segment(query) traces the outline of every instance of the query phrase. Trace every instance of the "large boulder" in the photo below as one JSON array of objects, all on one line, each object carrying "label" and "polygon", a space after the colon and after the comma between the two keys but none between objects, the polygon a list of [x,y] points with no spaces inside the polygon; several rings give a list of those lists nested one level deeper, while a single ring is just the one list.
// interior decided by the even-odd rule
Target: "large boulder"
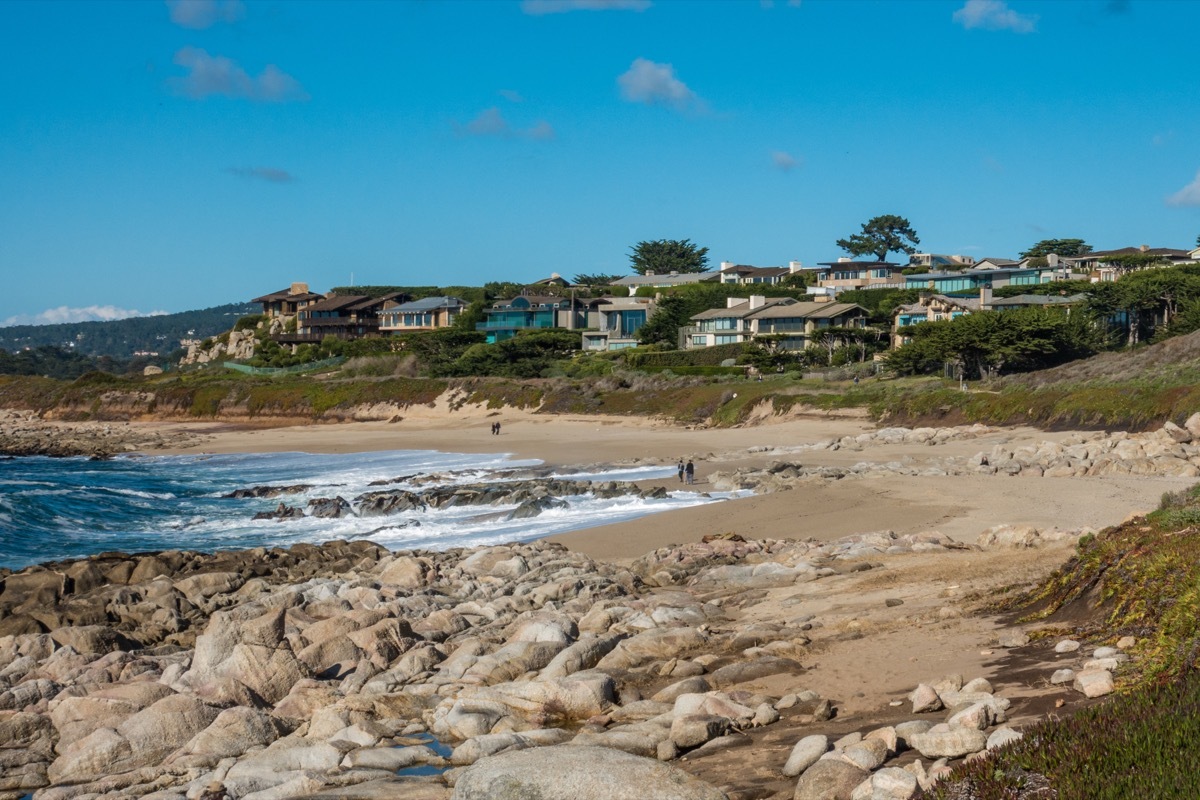
[{"label": "large boulder", "polygon": [[847,761],[836,758],[823,758],[811,766],[801,775],[794,792],[794,800],[849,800],[855,788],[869,777],[870,773]]},{"label": "large boulder", "polygon": [[925,733],[912,735],[908,740],[909,745],[927,758],[956,758],[984,750],[987,743],[987,735],[978,729],[956,727],[939,730],[940,725]]},{"label": "large boulder", "polygon": [[132,683],[103,687],[85,696],[65,696],[54,704],[50,711],[50,717],[59,733],[58,748],[60,752],[68,745],[87,736],[99,728],[117,726],[127,718],[158,701],[174,693],[169,687],[157,682],[140,681]]},{"label": "large boulder", "polygon": [[801,774],[820,759],[829,749],[828,736],[817,734],[804,737],[794,746],[783,768],[783,776],[788,777],[795,777]]},{"label": "large boulder", "polygon": [[296,657],[285,634],[286,611],[278,607],[250,620],[242,620],[232,613],[218,613],[213,615],[205,631],[197,640],[191,670],[182,677],[183,682],[201,695],[222,704],[253,705],[272,705],[283,699],[298,681],[310,676],[310,669]]},{"label": "large boulder", "polygon": [[456,782],[452,800],[624,800],[726,800],[726,795],[714,787],[676,768],[658,761],[602,747],[566,745],[522,750],[486,758],[463,770]]}]

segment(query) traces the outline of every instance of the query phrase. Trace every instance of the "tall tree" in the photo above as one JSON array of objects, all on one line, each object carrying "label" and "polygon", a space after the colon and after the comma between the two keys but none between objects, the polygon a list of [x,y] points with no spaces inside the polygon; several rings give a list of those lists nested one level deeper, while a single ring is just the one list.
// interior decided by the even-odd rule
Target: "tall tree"
[{"label": "tall tree", "polygon": [[699,247],[687,239],[681,240],[663,240],[641,241],[632,248],[629,256],[633,271],[639,274],[697,273],[706,271],[708,263],[708,247]]},{"label": "tall tree", "polygon": [[1038,242],[1018,255],[1022,258],[1033,258],[1044,257],[1050,254],[1055,254],[1062,257],[1077,257],[1092,252],[1093,248],[1082,239],[1071,238],[1067,239],[1046,239]]},{"label": "tall tree", "polygon": [[907,219],[896,215],[882,215],[871,219],[862,225],[862,230],[845,239],[837,240],[836,245],[856,257],[867,255],[874,255],[877,261],[885,261],[889,252],[900,252],[911,255],[915,252],[920,240]]}]

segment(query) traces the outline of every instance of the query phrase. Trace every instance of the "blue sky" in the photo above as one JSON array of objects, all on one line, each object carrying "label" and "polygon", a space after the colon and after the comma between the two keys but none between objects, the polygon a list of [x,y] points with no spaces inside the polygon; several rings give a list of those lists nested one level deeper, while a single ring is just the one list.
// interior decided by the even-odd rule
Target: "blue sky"
[{"label": "blue sky", "polygon": [[464,284],[629,271],[628,248],[642,239],[686,238],[710,248],[710,258],[762,266],[831,260],[842,255],[833,243],[876,214],[900,214],[912,221],[926,251],[1010,257],[1041,238],[1082,237],[1099,249],[1137,244],[1191,248],[1200,232],[1200,62],[1187,40],[1200,26],[1200,3],[1141,0],[891,2],[616,0],[331,3],[264,0],[6,3],[0,11],[0,321],[55,321],[196,308],[254,297],[302,279],[317,291],[348,284]]}]

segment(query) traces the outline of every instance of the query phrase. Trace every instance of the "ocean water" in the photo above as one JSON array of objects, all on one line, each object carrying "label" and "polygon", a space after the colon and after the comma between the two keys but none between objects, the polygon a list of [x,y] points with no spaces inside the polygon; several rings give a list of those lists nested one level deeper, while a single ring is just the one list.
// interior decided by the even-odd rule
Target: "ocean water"
[{"label": "ocean water", "polygon": [[[523,540],[636,518],[643,515],[720,500],[734,495],[680,491],[673,467],[612,468],[586,472],[565,469],[553,477],[589,480],[663,479],[671,495],[663,499],[567,497],[568,508],[547,510],[535,518],[506,521],[478,519],[515,506],[475,506],[362,518],[351,516],[335,519],[253,520],[254,514],[275,509],[280,502],[303,508],[311,498],[340,496],[350,500],[364,492],[396,489],[421,490],[431,486],[513,480],[513,469],[540,465],[537,461],[511,459],[503,455],[456,454],[433,451],[394,451],[335,455],[300,453],[120,457],[104,461],[34,457],[0,460],[0,567],[19,568],[32,564],[117,550],[129,552],[175,549],[209,551],[366,537],[392,549],[424,548],[439,549]],[[274,498],[233,499],[221,497],[237,489],[265,485],[286,486],[311,483],[312,489]],[[405,481],[380,487],[370,483],[404,476]]]}]

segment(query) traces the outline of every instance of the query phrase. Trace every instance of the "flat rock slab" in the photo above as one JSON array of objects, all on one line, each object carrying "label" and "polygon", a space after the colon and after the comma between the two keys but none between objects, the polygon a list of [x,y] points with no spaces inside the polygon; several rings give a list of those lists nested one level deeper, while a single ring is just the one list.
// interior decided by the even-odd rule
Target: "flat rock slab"
[{"label": "flat rock slab", "polygon": [[456,781],[452,800],[632,800],[728,800],[723,792],[681,770],[653,759],[636,756],[604,747],[564,745],[511,752],[484,759],[465,769]]}]

